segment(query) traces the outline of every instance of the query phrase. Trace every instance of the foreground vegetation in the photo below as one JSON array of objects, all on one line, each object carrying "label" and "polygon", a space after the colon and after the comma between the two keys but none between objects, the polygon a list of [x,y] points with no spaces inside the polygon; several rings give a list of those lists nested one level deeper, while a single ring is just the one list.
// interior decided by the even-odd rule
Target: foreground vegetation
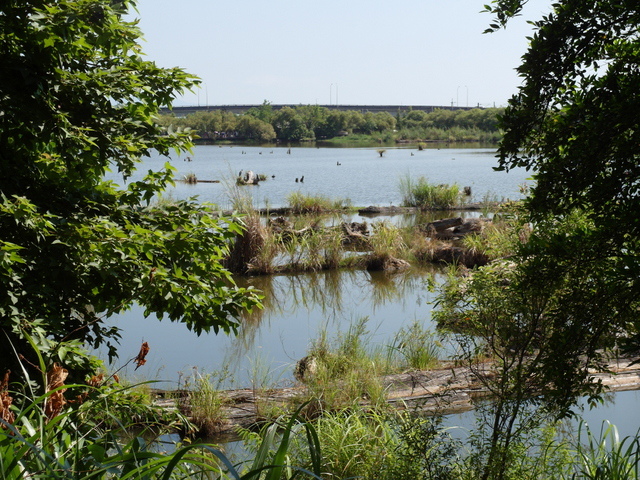
[{"label": "foreground vegetation", "polygon": [[[440,417],[425,417],[417,411],[388,409],[383,404],[361,407],[355,400],[344,406],[317,405],[305,400],[296,411],[277,418],[257,431],[239,430],[249,453],[241,462],[225,453],[224,446],[181,441],[176,444],[157,443],[163,435],[178,429],[183,432],[191,425],[185,417],[140,404],[140,396],[129,388],[121,387],[115,379],[95,378],[92,385],[65,384],[63,371],[48,370],[46,391],[40,392],[4,380],[0,385],[0,478],[13,479],[113,479],[141,478],[154,479],[291,479],[295,478],[340,479],[355,478],[384,480],[408,479],[476,479],[482,477],[482,467],[490,450],[490,432],[480,422],[476,432],[466,439],[453,428],[444,426]],[[509,448],[509,455],[500,478],[526,480],[554,478],[559,480],[638,479],[640,471],[640,442],[637,437],[619,439],[615,427],[604,425],[599,434],[582,423],[574,436],[562,434],[568,430],[560,423],[549,422],[519,437]],[[331,366],[335,381],[349,376],[348,371],[334,366],[352,363],[362,356],[362,332],[357,327],[328,349],[324,358]],[[313,350],[319,354],[324,348],[321,341]],[[132,420],[132,408],[138,413],[138,423]],[[65,404],[65,396],[75,400]],[[40,355],[40,368],[46,368]],[[321,392],[316,398],[327,398]]]}]

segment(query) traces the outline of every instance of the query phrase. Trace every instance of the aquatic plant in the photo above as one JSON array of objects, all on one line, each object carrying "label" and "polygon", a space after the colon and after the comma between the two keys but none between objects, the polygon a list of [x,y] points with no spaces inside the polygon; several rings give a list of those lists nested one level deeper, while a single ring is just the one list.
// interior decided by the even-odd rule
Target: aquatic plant
[{"label": "aquatic plant", "polygon": [[427,370],[437,366],[442,352],[442,346],[436,337],[435,333],[426,329],[421,322],[415,320],[409,325],[403,328],[396,333],[389,348],[393,355],[392,363],[395,369],[402,367],[418,370]]},{"label": "aquatic plant", "polygon": [[314,371],[303,379],[308,388],[299,401],[314,399],[319,403],[321,409],[326,411],[339,410],[347,406],[356,404],[363,399],[370,405],[380,408],[386,404],[386,397],[381,379],[386,367],[382,353],[376,353],[370,347],[369,333],[367,329],[368,317],[364,317],[351,324],[346,332],[339,332],[334,339],[329,339],[326,330],[321,330],[309,350],[308,355],[315,363]]},{"label": "aquatic plant", "polygon": [[599,434],[595,435],[586,423],[580,422],[578,429],[579,434],[575,443],[575,451],[576,461],[573,465],[573,472],[570,478],[574,480],[636,480],[640,478],[640,439],[637,435],[633,437],[626,437],[620,440],[616,426],[604,421]]},{"label": "aquatic plant", "polygon": [[229,376],[228,372],[224,371],[202,374],[194,367],[193,375],[185,378],[183,384],[178,386],[178,392],[183,392],[182,398],[177,398],[177,403],[182,413],[190,418],[192,423],[198,430],[198,434],[210,437],[218,433],[225,418],[224,414],[225,398],[221,393],[220,386]]},{"label": "aquatic plant", "polygon": [[430,183],[426,178],[421,176],[415,180],[408,174],[400,179],[399,187],[403,200],[402,202],[404,206],[415,207],[425,210],[434,209],[445,209],[460,205],[460,188],[457,184],[449,185],[442,184],[438,185]]},{"label": "aquatic plant", "polygon": [[343,210],[351,206],[351,201],[348,199],[336,199],[334,200],[324,196],[318,195],[307,195],[300,192],[293,192],[287,196],[287,203],[293,214],[315,214]]}]

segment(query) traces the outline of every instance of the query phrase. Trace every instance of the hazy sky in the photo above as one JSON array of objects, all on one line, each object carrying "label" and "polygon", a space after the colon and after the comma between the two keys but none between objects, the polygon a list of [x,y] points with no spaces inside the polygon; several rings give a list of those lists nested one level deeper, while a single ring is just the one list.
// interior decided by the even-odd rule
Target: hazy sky
[{"label": "hazy sky", "polygon": [[525,20],[536,20],[548,12],[550,0],[530,0],[521,17],[516,19],[504,30],[491,34],[483,34],[493,17],[479,12],[489,0],[326,0],[322,2],[303,0],[232,0],[227,2],[208,0],[138,0],[140,25],[145,37],[143,48],[149,59],[164,67],[180,66],[203,80],[201,90],[177,100],[174,105],[257,104],[265,100],[278,104],[380,104],[421,105],[502,106],[516,90],[519,80],[514,70],[526,48],[531,28]]}]

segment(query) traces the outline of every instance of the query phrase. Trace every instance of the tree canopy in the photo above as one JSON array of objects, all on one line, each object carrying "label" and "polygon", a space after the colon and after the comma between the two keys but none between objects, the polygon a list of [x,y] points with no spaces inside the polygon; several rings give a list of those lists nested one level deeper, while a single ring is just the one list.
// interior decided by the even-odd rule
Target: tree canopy
[{"label": "tree canopy", "polygon": [[[639,235],[640,221],[637,212],[640,205],[640,166],[638,160],[640,152],[640,40],[639,36],[640,6],[637,1],[592,1],[564,0],[553,4],[553,11],[534,24],[536,29],[518,72],[524,82],[518,94],[511,99],[502,121],[505,134],[499,150],[500,168],[524,167],[536,170],[536,184],[532,192],[530,206],[533,211],[564,214],[575,208],[590,210],[598,226],[609,227],[623,221],[625,234]],[[497,2],[492,11],[496,13],[498,25],[520,11],[524,1]]]},{"label": "tree canopy", "polygon": [[[485,267],[465,278],[451,281],[440,298],[440,319],[461,335],[465,361],[481,375],[488,371],[478,355],[491,357],[493,376],[480,377],[499,399],[485,406],[491,413],[489,447],[481,478],[504,478],[509,448],[521,433],[539,422],[539,411],[527,408],[541,406],[554,416],[570,414],[579,395],[590,395],[597,400],[604,389],[592,379],[592,370],[605,368],[607,353],[621,346],[637,351],[640,344],[638,312],[640,293],[640,216],[640,166],[639,106],[640,96],[640,4],[636,1],[559,0],[553,3],[551,13],[534,22],[534,32],[518,70],[523,84],[511,99],[499,123],[504,132],[498,151],[499,170],[523,167],[532,171],[535,183],[517,216],[522,234],[511,240],[513,248],[509,261]],[[521,13],[527,0],[496,0],[485,8],[496,16],[489,32],[504,27],[512,17]]]},{"label": "tree canopy", "polygon": [[[590,249],[601,258],[608,258],[616,267],[606,271],[609,282],[615,282],[620,296],[628,300],[630,291],[640,294],[640,215],[640,105],[640,5],[634,1],[588,1],[564,0],[552,4],[553,11],[534,23],[535,31],[518,71],[523,80],[521,89],[510,101],[502,119],[504,137],[499,148],[499,164],[502,169],[524,167],[535,172],[535,184],[526,203],[535,221],[549,214],[566,218],[575,209],[586,213],[592,222],[588,242],[581,247]],[[519,14],[525,2],[521,0],[500,0],[486,7],[496,15],[495,29],[504,24],[514,15]],[[631,337],[636,327],[626,326],[627,332]],[[593,272],[602,276],[606,272]]]},{"label": "tree canopy", "polygon": [[114,355],[117,330],[105,326],[104,318],[139,303],[146,313],[181,321],[198,334],[212,330],[235,331],[241,310],[260,304],[254,291],[237,288],[221,263],[228,250],[229,240],[242,229],[237,219],[216,218],[210,208],[192,201],[158,202],[153,199],[172,183],[173,171],[168,163],[160,172],[149,172],[144,179],[120,187],[103,179],[108,170],[118,171],[126,181],[143,157],[155,150],[165,156],[191,147],[188,131],[163,132],[154,119],[160,107],[169,105],[175,96],[198,81],[178,68],[164,69],[144,59],[138,42],[141,35],[135,21],[124,20],[126,12],[135,6],[135,1],[88,0],[9,0],[0,6],[0,368],[16,368],[17,356],[31,357],[27,339],[33,339],[48,360],[60,362],[78,371],[89,367],[84,348],[107,344]]}]

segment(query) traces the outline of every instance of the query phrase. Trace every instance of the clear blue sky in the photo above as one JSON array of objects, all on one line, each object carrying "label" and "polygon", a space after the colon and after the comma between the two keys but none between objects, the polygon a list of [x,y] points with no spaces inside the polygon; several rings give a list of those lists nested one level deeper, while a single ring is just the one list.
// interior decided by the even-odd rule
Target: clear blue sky
[{"label": "clear blue sky", "polygon": [[480,12],[487,0],[326,0],[322,2],[303,0],[234,0],[225,2],[209,0],[139,0],[137,16],[145,38],[143,49],[149,59],[164,67],[179,66],[202,79],[203,84],[199,92],[186,95],[176,101],[175,105],[262,103],[265,99],[273,103],[310,104],[400,104],[482,106],[504,105],[520,83],[514,70],[526,48],[531,27],[525,20],[536,20],[548,12],[550,0],[530,0],[521,17],[516,19],[504,30],[491,34],[483,34],[493,17]]}]

